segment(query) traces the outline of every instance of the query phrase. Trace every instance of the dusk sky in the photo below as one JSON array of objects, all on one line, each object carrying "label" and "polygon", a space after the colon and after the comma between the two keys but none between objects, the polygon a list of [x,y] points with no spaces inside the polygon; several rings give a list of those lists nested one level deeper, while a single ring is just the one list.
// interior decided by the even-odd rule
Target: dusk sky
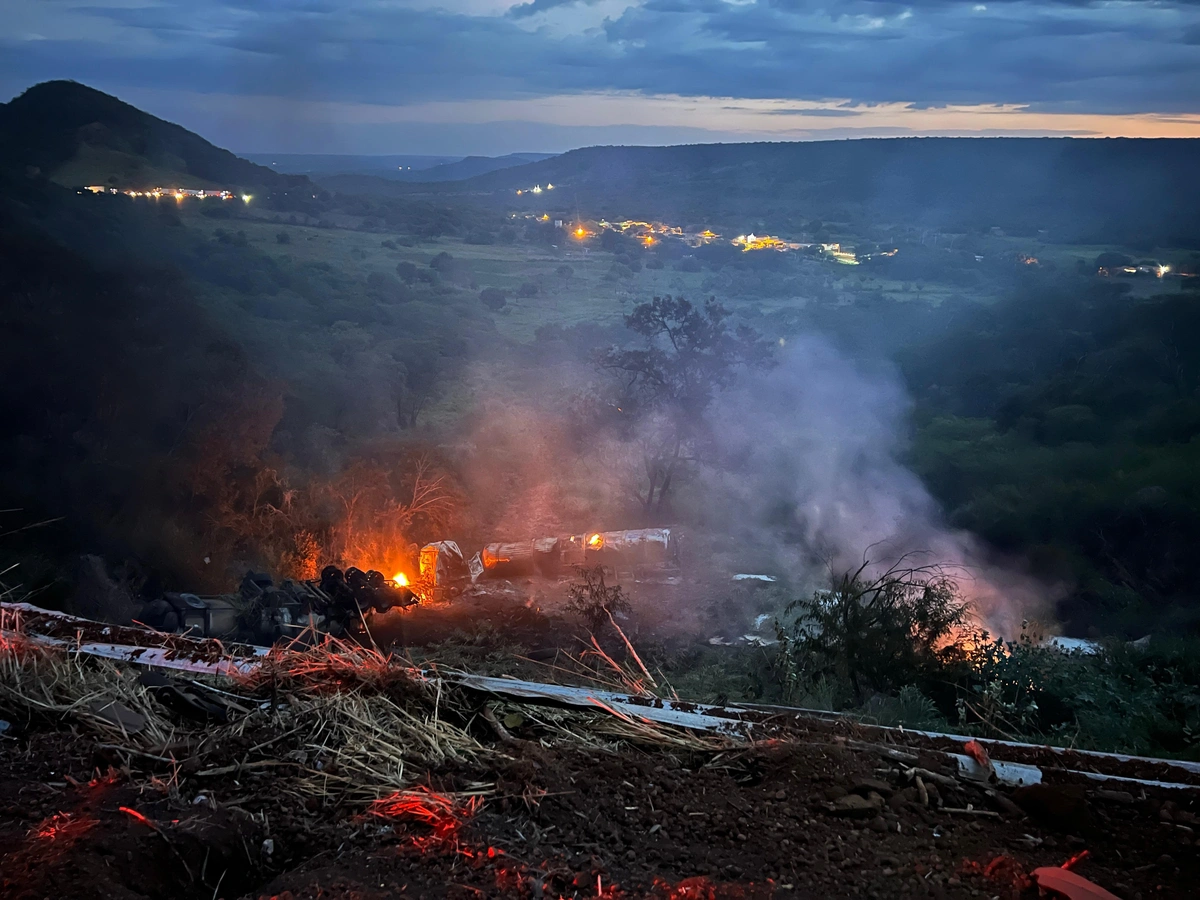
[{"label": "dusk sky", "polygon": [[1200,1],[1180,0],[1022,2],[1017,0],[887,2],[883,0],[542,0],[515,4],[503,0],[0,0],[0,92],[5,100],[40,81],[64,77],[84,82],[194,130],[220,145],[242,152],[497,154],[518,151],[558,151],[590,144],[653,144],[915,134],[1200,136]]}]

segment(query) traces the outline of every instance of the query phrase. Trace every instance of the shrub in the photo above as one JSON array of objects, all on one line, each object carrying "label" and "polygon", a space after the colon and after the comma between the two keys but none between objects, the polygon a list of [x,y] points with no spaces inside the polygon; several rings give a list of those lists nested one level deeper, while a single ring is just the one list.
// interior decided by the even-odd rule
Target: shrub
[{"label": "shrub", "polygon": [[539,286],[535,283],[531,282],[524,282],[519,288],[517,292],[517,296],[523,298],[528,298],[536,296],[540,290]]},{"label": "shrub", "polygon": [[604,567],[598,565],[593,567],[575,567],[580,579],[569,587],[566,608],[582,618],[590,631],[597,632],[610,621],[610,617],[619,612],[627,612],[632,608],[620,585],[606,586]]},{"label": "shrub", "polygon": [[291,244],[291,235],[286,231],[281,231],[276,234],[276,240],[278,244]]},{"label": "shrub", "polygon": [[506,305],[506,292],[502,289],[491,287],[483,289],[480,293],[480,300],[483,305],[490,310],[494,311],[498,311]]},{"label": "shrub", "polygon": [[953,639],[968,623],[968,607],[952,579],[938,567],[906,567],[901,561],[878,576],[868,575],[869,563],[833,578],[830,590],[814,592],[810,597],[793,600],[785,610],[789,620],[779,626],[780,658],[785,689],[825,676],[843,684],[859,704],[869,693],[894,691],[905,685],[917,683],[957,661],[962,655]]}]

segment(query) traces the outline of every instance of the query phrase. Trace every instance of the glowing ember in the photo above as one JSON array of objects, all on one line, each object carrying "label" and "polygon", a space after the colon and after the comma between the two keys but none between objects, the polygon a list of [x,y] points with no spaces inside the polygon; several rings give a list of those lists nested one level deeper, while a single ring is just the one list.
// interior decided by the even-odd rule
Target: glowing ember
[{"label": "glowing ember", "polygon": [[481,805],[480,797],[473,796],[464,798],[438,793],[419,785],[413,790],[399,791],[371,803],[367,811],[369,815],[387,819],[407,819],[421,822],[432,829],[434,839],[444,839],[455,835],[464,821],[474,815]]},{"label": "glowing ember", "polygon": [[30,832],[37,838],[44,841],[54,841],[62,839],[74,839],[98,824],[95,819],[89,816],[77,816],[71,813],[60,812],[42,821]]},{"label": "glowing ember", "polygon": [[392,580],[397,586],[406,587],[410,584],[407,576],[401,572],[394,575]]},{"label": "glowing ember", "polygon": [[595,533],[589,537],[587,543],[589,548],[594,549],[601,549],[604,545],[604,539],[603,535],[599,533]]}]

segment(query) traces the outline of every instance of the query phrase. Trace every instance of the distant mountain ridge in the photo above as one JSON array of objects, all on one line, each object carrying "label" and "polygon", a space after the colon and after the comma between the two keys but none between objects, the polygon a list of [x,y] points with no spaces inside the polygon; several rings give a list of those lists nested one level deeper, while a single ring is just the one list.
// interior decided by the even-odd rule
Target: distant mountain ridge
[{"label": "distant mountain ridge", "polygon": [[475,176],[527,165],[552,158],[553,154],[519,153],[500,157],[470,157],[425,168],[385,174],[379,172],[359,171],[330,174],[314,173],[311,177],[321,186],[334,192],[391,197],[410,196],[431,187],[436,191],[441,183],[457,184]]},{"label": "distant mountain ridge", "polygon": [[387,177],[406,169],[419,170],[457,161],[462,157],[455,156],[435,156],[399,154],[377,155],[292,153],[242,153],[243,157],[282,174],[302,174],[314,178],[326,175],[347,174],[366,174]]},{"label": "distant mountain ridge", "polygon": [[176,124],[158,118],[112,96],[73,81],[50,81],[33,86],[7,104],[0,104],[0,167],[12,173],[39,173],[64,186],[100,184],[121,188],[173,187],[247,189],[280,189],[307,181],[303,176],[286,176],[240,158]]},{"label": "distant mountain ridge", "polygon": [[246,158],[280,173],[303,174],[318,182],[334,179],[351,179],[345,183],[364,193],[378,193],[373,182],[357,180],[364,178],[401,182],[428,182],[457,181],[494,171],[549,159],[557,154],[528,152],[493,157],[485,156],[357,155],[339,154],[245,154]]},{"label": "distant mountain ridge", "polygon": [[457,181],[463,180],[492,172],[539,162],[553,158],[556,154],[536,153],[514,153],[497,157],[469,156],[457,161],[419,170],[404,173],[401,177],[405,180],[424,182]]}]

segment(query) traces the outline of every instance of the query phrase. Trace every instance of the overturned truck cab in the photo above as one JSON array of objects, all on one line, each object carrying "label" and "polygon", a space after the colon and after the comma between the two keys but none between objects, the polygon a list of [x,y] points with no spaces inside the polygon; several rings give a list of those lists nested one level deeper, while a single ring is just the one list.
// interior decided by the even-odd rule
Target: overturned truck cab
[{"label": "overturned truck cab", "polygon": [[324,567],[319,580],[303,581],[285,579],[277,584],[269,574],[250,571],[244,576],[237,593],[212,596],[169,593],[145,603],[138,620],[158,630],[202,637],[233,638],[260,644],[294,640],[315,640],[323,634],[339,637],[357,632],[373,614],[411,607],[420,601],[413,590],[386,579],[381,572],[350,567],[344,570],[332,565]]}]

